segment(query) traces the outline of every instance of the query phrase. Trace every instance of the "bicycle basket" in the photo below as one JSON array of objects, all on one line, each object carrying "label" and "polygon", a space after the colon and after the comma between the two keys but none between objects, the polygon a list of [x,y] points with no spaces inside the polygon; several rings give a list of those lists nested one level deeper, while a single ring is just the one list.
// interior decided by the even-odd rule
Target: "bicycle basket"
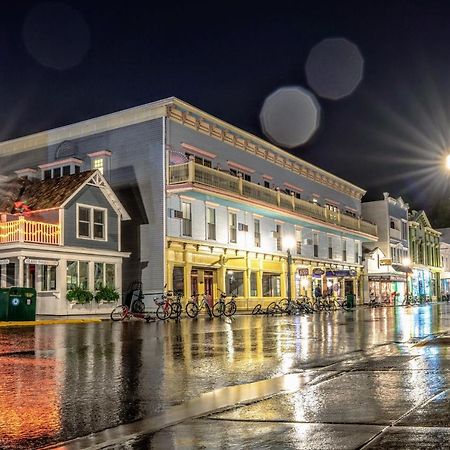
[{"label": "bicycle basket", "polygon": [[165,296],[161,297],[163,298],[155,297],[154,296],[154,301],[157,306],[161,306],[165,304],[166,298],[165,300]]}]

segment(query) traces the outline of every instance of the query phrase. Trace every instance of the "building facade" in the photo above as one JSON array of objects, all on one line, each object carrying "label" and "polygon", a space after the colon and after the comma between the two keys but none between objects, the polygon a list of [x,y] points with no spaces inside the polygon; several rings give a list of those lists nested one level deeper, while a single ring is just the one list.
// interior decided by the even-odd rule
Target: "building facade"
[{"label": "building facade", "polygon": [[396,198],[392,197],[387,193],[383,193],[383,200],[362,203],[362,215],[377,224],[378,236],[378,242],[374,243],[368,242],[364,244],[366,259],[365,265],[366,287],[366,299],[370,294],[374,294],[381,299],[399,302],[403,302],[406,290],[407,273],[412,270],[405,264],[410,256],[409,248],[408,205],[401,197]]},{"label": "building facade", "polygon": [[[59,177],[63,172],[96,169],[102,172],[131,217],[122,227],[122,248],[131,255],[123,263],[123,281],[125,286],[136,279],[142,281],[150,305],[151,294],[162,292],[163,288],[182,290],[186,298],[195,293],[206,293],[214,300],[221,291],[238,294],[238,306],[242,308],[286,296],[289,282],[294,295],[311,295],[315,287],[341,295],[353,293],[362,298],[362,244],[377,241],[377,227],[361,217],[361,199],[365,191],[262,140],[175,98],[172,98],[0,144],[0,160],[5,172],[35,170],[43,179]],[[287,248],[293,256],[291,267],[287,266]]]},{"label": "building facade", "polygon": [[441,268],[440,245],[440,232],[433,229],[424,211],[411,211],[409,218],[410,253],[411,257],[413,273],[411,279],[411,294],[416,297],[429,297],[434,300],[441,299],[440,291],[441,287],[440,278]]},{"label": "building facade", "polygon": [[78,172],[51,179],[39,180],[33,176],[37,173],[29,171],[28,176],[21,172],[19,177],[8,179],[0,203],[0,284],[2,288],[14,286],[35,288],[37,292],[37,313],[51,315],[88,314],[109,312],[111,305],[104,307],[98,302],[89,302],[85,305],[67,299],[67,291],[76,287],[95,293],[104,285],[122,292],[122,260],[130,255],[121,251],[121,222],[130,218],[102,175],[97,171]]}]

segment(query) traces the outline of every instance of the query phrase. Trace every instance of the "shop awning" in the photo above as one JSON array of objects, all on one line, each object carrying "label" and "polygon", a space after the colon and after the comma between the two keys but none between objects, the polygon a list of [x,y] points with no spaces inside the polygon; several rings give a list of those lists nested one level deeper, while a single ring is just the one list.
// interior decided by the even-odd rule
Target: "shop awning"
[{"label": "shop awning", "polygon": [[397,272],[408,273],[412,273],[412,269],[409,267],[404,265],[396,264],[392,264],[392,268]]}]

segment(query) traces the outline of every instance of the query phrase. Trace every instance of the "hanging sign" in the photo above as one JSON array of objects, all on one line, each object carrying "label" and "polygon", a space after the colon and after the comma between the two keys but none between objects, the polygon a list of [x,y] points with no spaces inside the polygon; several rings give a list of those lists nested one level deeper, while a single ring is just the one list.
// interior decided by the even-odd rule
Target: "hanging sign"
[{"label": "hanging sign", "polygon": [[383,265],[391,265],[392,263],[392,259],[388,258],[383,258],[382,260],[381,258],[379,262],[380,266]]},{"label": "hanging sign", "polygon": [[309,274],[309,269],[307,268],[299,268],[298,271],[299,276],[308,276]]},{"label": "hanging sign", "polygon": [[326,272],[323,269],[319,268],[315,268],[314,270],[313,268],[313,275],[316,276],[321,276]]},{"label": "hanging sign", "polygon": [[34,259],[26,258],[24,261],[25,264],[42,265],[54,266],[58,266],[58,261],[52,260],[46,260]]}]

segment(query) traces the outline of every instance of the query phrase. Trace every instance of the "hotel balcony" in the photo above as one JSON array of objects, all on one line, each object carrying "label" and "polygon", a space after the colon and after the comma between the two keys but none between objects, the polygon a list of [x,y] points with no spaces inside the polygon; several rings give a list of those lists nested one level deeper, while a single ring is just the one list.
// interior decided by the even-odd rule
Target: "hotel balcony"
[{"label": "hotel balcony", "polygon": [[12,220],[4,221],[0,222],[0,244],[19,243],[21,242],[26,243],[61,245],[61,228],[60,224],[54,224],[28,220],[23,216],[17,216]]},{"label": "hotel balcony", "polygon": [[186,163],[169,166],[169,185],[176,185],[187,184],[195,188],[212,188],[215,192],[227,195],[231,194],[243,201],[251,201],[265,204],[274,208],[289,211],[304,217],[315,219],[328,224],[335,225],[375,237],[377,236],[377,229],[376,225],[359,218],[354,217],[337,212],[331,211],[326,208],[273,189],[267,188],[232,175],[190,161]]}]

